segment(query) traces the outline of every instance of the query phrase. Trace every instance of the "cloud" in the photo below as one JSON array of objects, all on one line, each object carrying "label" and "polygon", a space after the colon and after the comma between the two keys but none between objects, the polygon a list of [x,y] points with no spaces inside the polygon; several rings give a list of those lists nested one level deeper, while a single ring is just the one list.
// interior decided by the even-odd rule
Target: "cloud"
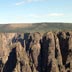
[{"label": "cloud", "polygon": [[41,2],[46,0],[25,0],[29,3],[34,2]]},{"label": "cloud", "polygon": [[35,14],[30,14],[29,17],[37,18],[41,18],[43,16]]},{"label": "cloud", "polygon": [[15,16],[17,20],[18,19],[24,19],[31,18],[36,19],[40,19],[47,18],[45,19],[49,18],[58,17],[62,17],[66,14],[62,13],[51,13],[47,14],[31,14],[23,15],[19,16],[21,15]]},{"label": "cloud", "polygon": [[28,4],[29,3],[33,2],[33,0],[27,0]]},{"label": "cloud", "polygon": [[14,5],[18,5],[16,6],[21,5],[25,3],[23,0],[22,2],[18,2]]},{"label": "cloud", "polygon": [[15,5],[18,5],[16,6],[21,5],[25,3],[37,2],[47,1],[45,0],[23,0],[23,1],[15,3]]},{"label": "cloud", "polygon": [[50,16],[57,16],[55,17],[59,16],[57,17],[64,16],[64,13],[51,13],[47,15]]},{"label": "cloud", "polygon": [[63,17],[64,15],[64,13],[51,13],[47,14],[43,14],[41,15],[35,14],[30,14],[29,17],[38,18],[43,18],[56,17]]}]

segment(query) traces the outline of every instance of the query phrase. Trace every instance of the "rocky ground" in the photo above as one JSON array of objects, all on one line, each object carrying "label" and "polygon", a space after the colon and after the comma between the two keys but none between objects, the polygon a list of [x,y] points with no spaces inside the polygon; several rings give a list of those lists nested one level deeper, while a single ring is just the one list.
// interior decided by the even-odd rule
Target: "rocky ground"
[{"label": "rocky ground", "polygon": [[44,34],[40,34],[39,32],[34,32],[36,33],[0,33],[0,72],[72,72],[72,32],[48,32]]}]

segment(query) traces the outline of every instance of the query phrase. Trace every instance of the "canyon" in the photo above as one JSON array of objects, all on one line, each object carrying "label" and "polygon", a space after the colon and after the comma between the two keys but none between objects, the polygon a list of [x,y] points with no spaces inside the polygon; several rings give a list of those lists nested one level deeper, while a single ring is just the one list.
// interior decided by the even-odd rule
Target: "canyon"
[{"label": "canyon", "polygon": [[31,33],[18,33],[20,32],[16,33],[0,33],[0,72],[72,72],[72,31],[62,31],[56,32],[48,31],[50,32],[42,33],[37,32]]}]

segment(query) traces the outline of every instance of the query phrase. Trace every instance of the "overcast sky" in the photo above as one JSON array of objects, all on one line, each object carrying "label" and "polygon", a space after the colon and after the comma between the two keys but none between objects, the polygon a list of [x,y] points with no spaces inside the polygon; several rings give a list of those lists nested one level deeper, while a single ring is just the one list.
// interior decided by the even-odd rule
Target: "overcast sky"
[{"label": "overcast sky", "polygon": [[0,23],[27,23],[42,22],[72,22],[72,0],[0,0]]}]

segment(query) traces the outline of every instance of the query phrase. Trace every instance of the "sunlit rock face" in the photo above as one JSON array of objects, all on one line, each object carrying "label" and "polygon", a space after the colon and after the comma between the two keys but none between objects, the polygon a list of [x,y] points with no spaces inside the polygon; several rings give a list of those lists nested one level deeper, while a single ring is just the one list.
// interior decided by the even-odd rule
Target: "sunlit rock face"
[{"label": "sunlit rock face", "polygon": [[13,36],[14,38],[15,33],[0,33],[0,59],[1,57],[3,62],[5,65],[5,63],[8,59],[9,54],[10,50],[9,45],[11,43]]},{"label": "sunlit rock face", "polygon": [[0,33],[0,72],[72,72],[72,33],[71,31],[69,32],[49,32],[42,34],[38,32],[32,33]]},{"label": "sunlit rock face", "polygon": [[40,66],[41,62],[41,58],[40,53],[41,47],[40,43],[41,37],[40,33],[36,32],[36,33],[31,34],[30,38],[31,40],[29,48],[30,48],[29,53],[30,60],[32,65],[32,68],[33,72],[34,72],[34,70],[37,72],[41,71],[41,67]]}]

